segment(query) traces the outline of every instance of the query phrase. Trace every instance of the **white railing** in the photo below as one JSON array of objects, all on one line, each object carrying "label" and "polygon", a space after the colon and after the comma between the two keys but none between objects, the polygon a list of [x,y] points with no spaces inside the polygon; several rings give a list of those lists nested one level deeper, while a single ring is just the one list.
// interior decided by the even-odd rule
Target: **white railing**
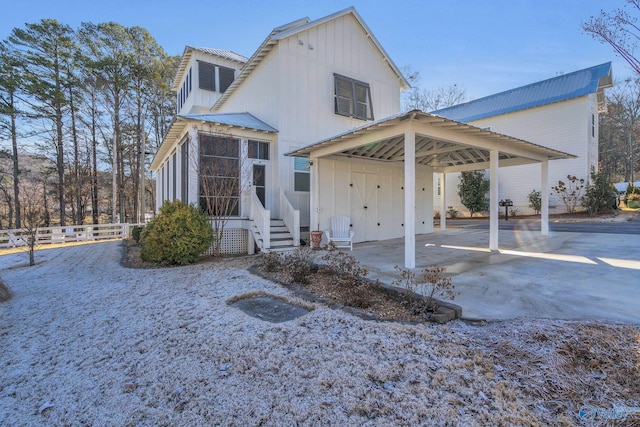
[{"label": "white railing", "polygon": [[251,191],[250,206],[251,211],[250,214],[250,218],[255,224],[262,239],[261,249],[270,249],[270,211],[264,208],[256,193],[255,187],[252,187]]},{"label": "white railing", "polygon": [[[35,244],[53,244],[70,242],[93,241],[109,239],[119,239],[128,238],[131,227],[145,224],[136,224],[118,223],[116,224],[99,224],[77,225],[50,227],[37,227],[35,234]],[[0,248],[14,247],[19,246],[26,246],[30,233],[24,229],[0,230]]]},{"label": "white railing", "polygon": [[285,194],[284,189],[280,188],[280,212],[284,223],[291,233],[293,237],[293,246],[299,246],[300,242],[300,211],[294,209],[292,205],[288,199]]},{"label": "white railing", "polygon": [[300,213],[300,226],[309,228],[310,224],[310,192],[302,192],[290,191],[285,193],[287,198],[295,210],[298,210]]}]

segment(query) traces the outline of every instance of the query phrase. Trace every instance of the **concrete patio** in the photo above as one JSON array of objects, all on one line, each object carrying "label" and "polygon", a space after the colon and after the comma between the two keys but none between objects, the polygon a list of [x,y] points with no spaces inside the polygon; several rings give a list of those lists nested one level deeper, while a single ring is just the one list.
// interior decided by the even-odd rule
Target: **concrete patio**
[{"label": "concrete patio", "polygon": [[[492,320],[525,317],[535,317],[557,319],[610,320],[640,324],[640,241],[638,235],[608,234],[558,233],[542,236],[538,230],[499,230],[499,251],[489,251],[489,230],[449,229],[416,237],[416,269],[436,264],[446,267],[446,275],[451,278],[459,295],[454,302],[463,306],[463,318]],[[404,238],[384,241],[355,244],[351,254],[367,267],[371,277],[389,285],[394,279],[394,265],[404,265]]]}]

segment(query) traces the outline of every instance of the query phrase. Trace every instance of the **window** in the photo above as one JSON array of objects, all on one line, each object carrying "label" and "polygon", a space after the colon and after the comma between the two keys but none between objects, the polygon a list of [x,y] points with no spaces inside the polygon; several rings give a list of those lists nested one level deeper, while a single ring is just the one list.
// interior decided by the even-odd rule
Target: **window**
[{"label": "window", "polygon": [[164,202],[165,198],[165,167],[162,167],[161,170],[162,171],[161,178],[162,187],[161,196],[161,202]]},{"label": "window", "polygon": [[174,152],[172,158],[173,169],[172,170],[172,193],[171,200],[175,200],[177,196],[177,152]]},{"label": "window", "polygon": [[218,69],[219,79],[220,93],[224,93],[234,80],[234,70],[230,68],[219,66]]},{"label": "window", "polygon": [[181,149],[181,199],[184,203],[188,204],[189,202],[188,198],[189,182],[189,153],[188,140],[182,144]]},{"label": "window", "polygon": [[310,172],[309,163],[307,159],[303,158],[299,158],[295,157],[294,160],[294,191],[310,191]]},{"label": "window", "polygon": [[192,89],[192,70],[190,67],[188,75],[188,92],[190,93]]},{"label": "window", "polygon": [[595,126],[596,128],[595,121],[595,114],[592,114],[592,122],[591,127],[592,133],[592,137],[595,137]]},{"label": "window", "polygon": [[200,207],[210,215],[237,216],[239,211],[240,183],[240,159],[239,140],[224,136],[199,134],[200,158],[199,168],[200,180]]},{"label": "window", "polygon": [[199,88],[212,91],[215,91],[215,65],[210,63],[198,61],[198,65],[199,71]]},{"label": "window", "polygon": [[269,160],[269,143],[264,142],[249,140],[248,143],[248,157],[254,159]]},{"label": "window", "polygon": [[334,74],[335,113],[364,120],[373,120],[373,113],[371,103],[371,94],[369,85],[365,83],[340,75]]}]

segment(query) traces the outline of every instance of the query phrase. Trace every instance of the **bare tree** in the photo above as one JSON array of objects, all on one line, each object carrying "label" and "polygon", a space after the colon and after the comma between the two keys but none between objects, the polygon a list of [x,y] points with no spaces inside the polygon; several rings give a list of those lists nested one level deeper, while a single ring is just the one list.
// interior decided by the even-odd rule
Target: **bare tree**
[{"label": "bare tree", "polygon": [[421,78],[419,71],[415,71],[407,66],[403,68],[403,73],[412,87],[403,93],[402,102],[403,111],[408,111],[416,109],[429,112],[455,105],[466,100],[466,90],[454,83],[447,86],[441,86],[434,89],[424,89],[419,86]]},{"label": "bare tree", "polygon": [[37,195],[38,189],[34,186],[23,187],[23,195],[22,205],[23,219],[22,224],[23,236],[26,237],[27,247],[29,254],[29,265],[31,266],[35,265],[34,249],[37,242],[37,232],[39,227],[42,226],[44,210]]},{"label": "bare tree", "polygon": [[608,43],[624,60],[628,62],[636,73],[640,73],[640,60],[634,56],[634,52],[640,37],[640,28],[638,23],[636,14],[640,13],[640,0],[627,0],[626,5],[622,8],[617,9],[612,12],[601,11],[600,15],[596,17],[592,16],[588,22],[582,24],[583,30],[597,40],[603,43]]},{"label": "bare tree", "polygon": [[199,191],[199,206],[211,217],[212,227],[214,231],[214,255],[219,256],[221,252],[221,246],[224,230],[230,218],[239,215],[241,197],[248,192],[250,187],[249,180],[250,170],[246,153],[238,139],[221,131],[215,131],[211,133],[198,133],[198,154],[192,153],[190,159],[193,169],[198,171]]},{"label": "bare tree", "polygon": [[600,116],[600,134],[599,155],[601,168],[608,178],[634,182],[636,176],[635,171],[638,166],[638,159],[640,159],[640,134],[640,78],[629,78],[623,81],[617,81],[614,88],[607,92],[608,107],[608,114]]}]

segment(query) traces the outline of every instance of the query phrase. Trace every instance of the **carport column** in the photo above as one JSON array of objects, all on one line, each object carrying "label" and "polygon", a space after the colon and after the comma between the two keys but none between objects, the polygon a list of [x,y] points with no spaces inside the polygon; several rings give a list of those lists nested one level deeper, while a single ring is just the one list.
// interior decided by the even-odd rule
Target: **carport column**
[{"label": "carport column", "polygon": [[309,157],[310,171],[310,218],[309,231],[313,231],[320,230],[319,226],[320,216],[319,186],[319,159],[316,157]]},{"label": "carport column", "polygon": [[549,190],[548,192],[549,184],[549,177],[548,160],[546,160],[541,163],[541,235],[549,235]]},{"label": "carport column", "polygon": [[499,165],[499,154],[498,150],[491,150],[490,153],[490,242],[489,246],[491,251],[497,251],[498,249],[499,209],[499,193],[498,195],[499,183],[498,171]]},{"label": "carport column", "polygon": [[405,268],[415,269],[415,174],[416,170],[415,159],[415,133],[412,129],[404,133],[404,216],[405,238]]},{"label": "carport column", "polygon": [[446,201],[446,173],[439,173],[440,179],[440,229],[445,231],[446,227],[446,216],[447,212]]}]

